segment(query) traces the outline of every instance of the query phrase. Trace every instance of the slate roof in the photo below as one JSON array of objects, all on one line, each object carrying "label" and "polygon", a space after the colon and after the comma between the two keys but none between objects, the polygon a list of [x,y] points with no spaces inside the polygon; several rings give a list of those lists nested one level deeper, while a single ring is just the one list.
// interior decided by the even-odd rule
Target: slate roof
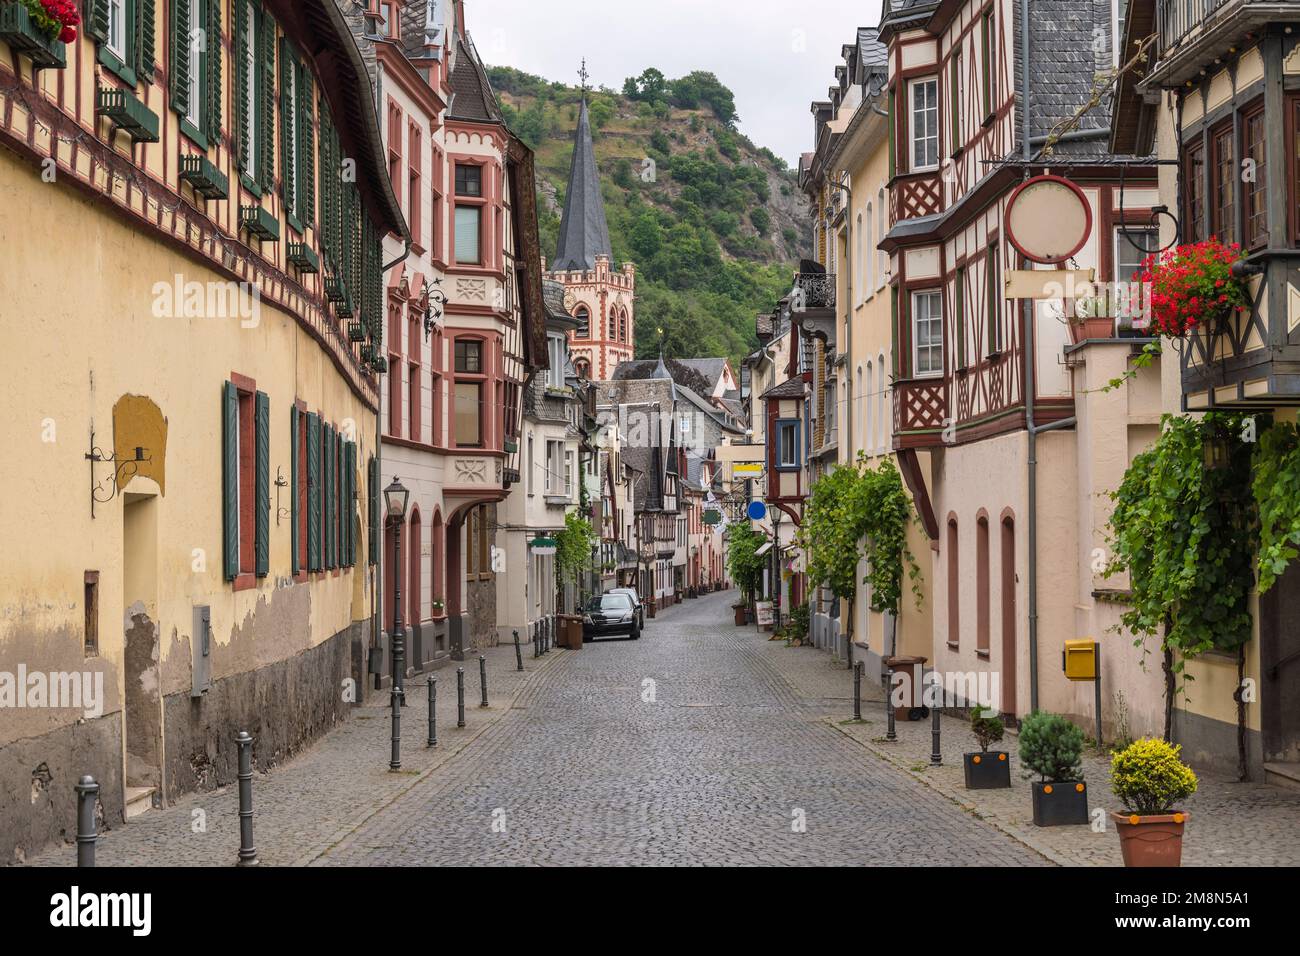
[{"label": "slate roof", "polygon": [[441,58],[441,47],[447,26],[446,22],[450,0],[414,0],[401,6],[401,35],[403,48],[408,57],[415,59],[431,56],[436,59]]},{"label": "slate roof", "polygon": [[467,37],[457,39],[457,59],[450,77],[451,97],[447,112],[447,118],[472,122],[499,123],[504,122],[485,70],[471,40]]},{"label": "slate roof", "polygon": [[791,378],[774,386],[766,391],[760,398],[764,399],[783,398],[804,398],[806,386],[802,378]]},{"label": "slate roof", "polygon": [[[727,360],[723,358],[668,358],[662,360],[670,377],[678,384],[691,388],[703,395],[711,395],[726,366]],[[633,360],[619,363],[613,374],[613,380],[631,380],[653,378],[658,364],[657,360]]]},{"label": "slate roof", "polygon": [[584,98],[580,107],[569,176],[556,254],[550,269],[557,271],[594,269],[597,254],[612,255],[605,210],[600,188],[599,173],[594,154],[588,109]]},{"label": "slate roof", "polygon": [[869,73],[888,72],[888,57],[886,45],[879,40],[879,27],[859,27],[857,32],[858,52],[860,62],[865,71]]}]

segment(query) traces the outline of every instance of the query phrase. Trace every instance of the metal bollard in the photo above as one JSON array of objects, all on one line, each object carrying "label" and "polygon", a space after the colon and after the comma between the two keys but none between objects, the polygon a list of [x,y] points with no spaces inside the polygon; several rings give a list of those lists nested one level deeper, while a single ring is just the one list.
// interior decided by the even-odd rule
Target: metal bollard
[{"label": "metal bollard", "polygon": [[100,786],[91,775],[84,775],[74,787],[78,801],[77,824],[77,867],[94,867],[96,847],[98,837],[95,813]]},{"label": "metal bollard", "polygon": [[522,661],[522,656],[518,630],[517,629],[513,631],[513,635],[515,654],[517,662],[517,671],[523,672],[524,668]]},{"label": "metal bollard", "polygon": [[253,841],[252,769],[251,765],[253,738],[245,731],[240,731],[236,736],[235,740],[238,750],[238,789],[239,801],[240,845],[238,853],[238,866],[258,865],[257,853]]},{"label": "metal bollard", "polygon": [[390,694],[391,722],[391,739],[390,770],[395,771],[401,769],[401,746],[400,742],[401,726],[401,707],[404,702],[404,695],[402,689],[398,685],[395,672],[391,685]]},{"label": "metal bollard", "polygon": [[458,699],[458,719],[457,728],[463,728],[466,726],[465,713],[465,680],[463,667],[457,667]]},{"label": "metal bollard", "polygon": [[430,675],[427,680],[428,694],[428,733],[427,746],[432,748],[437,746],[436,714],[437,692],[437,678]]},{"label": "metal bollard", "polygon": [[890,667],[886,672],[886,687],[885,702],[887,721],[887,728],[886,739],[892,741],[897,739],[895,724],[896,718],[895,708],[892,700],[894,671]]},{"label": "metal bollard", "polygon": [[940,726],[941,710],[939,706],[931,708],[932,726],[931,734],[932,736],[932,751],[930,759],[931,766],[940,766],[942,763],[942,757],[940,739],[941,730]]},{"label": "metal bollard", "polygon": [[486,664],[486,660],[484,655],[480,655],[479,660],[480,681],[481,689],[481,699],[480,708],[489,708]]},{"label": "metal bollard", "polygon": [[540,655],[540,648],[541,630],[540,621],[535,621],[533,625],[533,656],[536,660]]},{"label": "metal bollard", "polygon": [[863,663],[860,660],[853,665],[853,687],[854,709],[854,720],[861,720],[861,687],[863,668]]},{"label": "metal bollard", "polygon": [[550,618],[548,617],[543,619],[542,636],[542,651],[543,656],[547,652],[550,633]]}]

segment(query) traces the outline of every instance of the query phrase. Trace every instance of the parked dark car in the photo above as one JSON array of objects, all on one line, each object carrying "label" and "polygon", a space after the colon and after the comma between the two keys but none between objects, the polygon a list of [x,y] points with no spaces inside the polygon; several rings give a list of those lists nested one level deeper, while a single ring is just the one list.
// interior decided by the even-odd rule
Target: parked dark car
[{"label": "parked dark car", "polygon": [[644,605],[640,598],[638,593],[634,587],[619,587],[610,589],[607,593],[614,594],[625,594],[630,598],[637,613],[637,617],[638,625],[643,629],[645,625],[645,614]]},{"label": "parked dark car", "polygon": [[593,597],[582,610],[584,640],[612,634],[627,634],[634,640],[639,638],[641,629],[637,617],[636,610],[629,595],[620,593],[607,593],[597,597]]}]

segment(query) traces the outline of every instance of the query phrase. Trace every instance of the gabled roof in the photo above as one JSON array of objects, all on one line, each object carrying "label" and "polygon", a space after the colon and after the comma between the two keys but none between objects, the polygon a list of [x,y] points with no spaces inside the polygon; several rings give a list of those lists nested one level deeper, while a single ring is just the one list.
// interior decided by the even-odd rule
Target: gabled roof
[{"label": "gabled roof", "polygon": [[591,134],[588,108],[584,97],[580,108],[556,254],[550,269],[557,271],[594,269],[596,255],[612,255],[610,240]]},{"label": "gabled roof", "polygon": [[760,398],[765,399],[796,398],[804,397],[806,389],[804,381],[797,377],[788,379],[767,390]]}]

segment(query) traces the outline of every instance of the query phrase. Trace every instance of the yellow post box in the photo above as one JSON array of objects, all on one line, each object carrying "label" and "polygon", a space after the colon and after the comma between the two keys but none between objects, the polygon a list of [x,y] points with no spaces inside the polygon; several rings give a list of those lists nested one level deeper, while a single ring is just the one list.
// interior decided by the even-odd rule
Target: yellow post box
[{"label": "yellow post box", "polygon": [[1075,681],[1094,681],[1097,677],[1098,644],[1091,640],[1067,640],[1064,645],[1063,658],[1063,669],[1067,679]]}]

